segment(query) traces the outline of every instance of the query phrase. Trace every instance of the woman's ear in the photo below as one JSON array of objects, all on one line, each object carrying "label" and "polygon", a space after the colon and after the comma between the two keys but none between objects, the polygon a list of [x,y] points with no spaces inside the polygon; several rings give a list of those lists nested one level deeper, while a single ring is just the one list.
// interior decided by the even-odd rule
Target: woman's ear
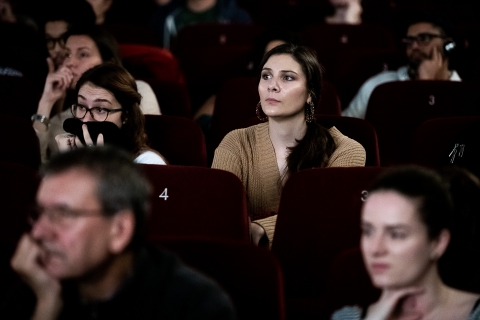
[{"label": "woman's ear", "polygon": [[431,259],[435,261],[439,259],[445,252],[449,244],[451,235],[449,230],[447,229],[443,229],[440,233],[438,237],[433,241],[432,245],[433,245],[431,253]]}]

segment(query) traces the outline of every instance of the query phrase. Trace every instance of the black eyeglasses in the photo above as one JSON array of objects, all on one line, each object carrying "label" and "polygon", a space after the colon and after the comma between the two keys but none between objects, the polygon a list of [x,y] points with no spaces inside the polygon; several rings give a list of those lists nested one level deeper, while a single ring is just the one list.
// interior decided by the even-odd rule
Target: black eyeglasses
[{"label": "black eyeglasses", "polygon": [[74,219],[80,217],[100,217],[105,216],[102,210],[84,209],[76,209],[60,206],[59,207],[47,208],[40,206],[33,206],[29,211],[27,221],[32,227],[44,214],[52,224],[57,225],[65,225],[68,220]]},{"label": "black eyeglasses", "polygon": [[65,48],[65,35],[63,34],[59,37],[54,37],[46,36],[46,44],[48,49],[50,50],[54,49],[56,44],[58,43],[59,44],[61,48]]},{"label": "black eyeglasses", "polygon": [[408,36],[402,39],[402,42],[409,46],[413,44],[413,42],[417,42],[418,45],[423,45],[421,46],[427,45],[435,38],[445,38],[445,36],[441,35],[434,34],[428,33],[421,33],[416,36]]},{"label": "black eyeglasses", "polygon": [[123,110],[123,108],[114,109],[110,109],[98,107],[89,108],[85,106],[78,104],[73,104],[71,107],[71,111],[73,116],[78,119],[83,119],[86,115],[88,111],[92,117],[95,121],[102,122],[107,120],[109,114],[112,113],[118,112]]}]

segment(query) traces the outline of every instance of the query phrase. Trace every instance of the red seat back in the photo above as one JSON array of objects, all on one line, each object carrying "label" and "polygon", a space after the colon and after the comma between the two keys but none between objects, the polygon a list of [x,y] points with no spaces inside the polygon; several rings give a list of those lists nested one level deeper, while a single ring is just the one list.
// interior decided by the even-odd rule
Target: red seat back
[{"label": "red seat back", "polygon": [[354,247],[341,252],[332,264],[329,273],[327,285],[325,290],[324,313],[329,318],[330,314],[344,306],[353,305],[367,306],[378,300],[381,291],[373,286],[368,273],[365,267],[360,248]]},{"label": "red seat back", "polygon": [[365,191],[376,178],[384,169],[380,167],[336,167],[304,170],[291,175],[284,186],[280,202],[276,227],[272,245],[272,251],[279,259],[284,275],[287,309],[288,317],[301,318],[310,315],[320,315],[330,268],[336,256],[344,250],[359,245],[360,235],[360,213]]},{"label": "red seat back", "polygon": [[429,81],[397,81],[382,84],[375,88],[370,98],[366,112],[366,120],[370,122],[375,129],[378,137],[380,156],[382,166],[387,166],[409,162],[409,156],[415,131],[421,123],[427,120],[441,117],[464,116],[480,116],[480,105],[477,99],[476,92],[480,91],[480,82]]},{"label": "red seat back", "polygon": [[463,117],[455,117],[439,118],[428,120],[420,124],[414,134],[410,160],[415,163],[426,166],[436,168],[444,166],[448,161],[448,156],[457,141],[456,139],[461,131],[471,125],[476,125],[480,127],[480,116],[467,116]]},{"label": "red seat back", "polygon": [[192,115],[188,90],[186,84],[182,82],[175,82],[162,80],[152,77],[141,77],[140,79],[148,83],[154,92],[160,107],[162,115],[175,116],[192,119]]},{"label": "red seat back", "polygon": [[152,77],[164,81],[179,82],[184,83],[184,78],[182,72],[181,73],[177,59],[169,50],[154,46],[141,44],[122,43],[124,44],[119,44],[120,54],[125,68],[136,78],[147,78]]},{"label": "red seat back", "polygon": [[280,267],[277,260],[271,252],[249,244],[221,241],[208,241],[196,239],[189,240],[162,240],[153,242],[178,254],[184,262],[217,281],[231,297],[237,311],[239,320],[244,319],[280,320],[285,318],[285,310],[283,284],[283,280]]},{"label": "red seat back", "polygon": [[306,26],[302,29],[300,33],[306,45],[312,48],[316,51],[319,62],[325,67],[327,79],[329,80],[333,73],[339,53],[345,50],[350,50],[355,48],[384,49],[396,49],[395,45],[394,38],[390,30],[380,25],[364,23],[360,25],[334,24],[317,23]]},{"label": "red seat back", "polygon": [[145,125],[146,131],[151,147],[161,153],[167,160],[169,164],[176,165],[201,166],[206,167],[207,165],[205,138],[201,129],[193,120],[181,117],[162,115],[145,115]]},{"label": "red seat back", "polygon": [[151,165],[142,165],[153,188],[151,203],[151,213],[148,224],[148,235],[156,237],[180,236],[187,237],[195,236],[249,242],[247,208],[245,191],[242,183],[234,174],[221,170],[207,168],[166,165],[167,166]]},{"label": "red seat back", "polygon": [[30,167],[34,169],[38,169],[41,161],[40,156],[40,152],[39,141],[30,120],[11,115],[0,114],[0,151],[0,162],[12,162],[22,164]]}]

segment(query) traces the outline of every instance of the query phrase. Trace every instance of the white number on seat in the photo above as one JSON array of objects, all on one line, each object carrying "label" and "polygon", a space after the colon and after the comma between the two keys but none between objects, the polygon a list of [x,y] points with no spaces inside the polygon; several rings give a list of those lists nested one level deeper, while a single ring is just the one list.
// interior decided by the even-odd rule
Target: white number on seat
[{"label": "white number on seat", "polygon": [[164,198],[162,199],[167,200],[169,196],[168,195],[168,190],[166,187],[163,192],[160,194],[159,198]]}]

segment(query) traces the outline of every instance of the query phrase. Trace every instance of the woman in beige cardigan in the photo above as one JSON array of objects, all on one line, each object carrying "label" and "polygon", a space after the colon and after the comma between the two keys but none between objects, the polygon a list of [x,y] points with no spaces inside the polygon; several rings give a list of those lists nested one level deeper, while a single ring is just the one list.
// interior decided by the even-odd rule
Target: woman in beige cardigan
[{"label": "woman in beige cardigan", "polygon": [[212,167],[229,171],[237,175],[244,184],[248,196],[251,224],[252,241],[257,244],[271,242],[273,237],[277,211],[282,187],[289,175],[299,170],[316,167],[347,166],[365,166],[365,150],[359,143],[343,135],[334,127],[327,129],[315,123],[314,108],[320,96],[323,77],[321,68],[313,52],[306,47],[289,44],[285,44],[274,48],[265,55],[261,63],[261,75],[258,87],[260,101],[257,106],[257,116],[267,122],[243,129],[235,130],[227,134],[216,150]]}]

